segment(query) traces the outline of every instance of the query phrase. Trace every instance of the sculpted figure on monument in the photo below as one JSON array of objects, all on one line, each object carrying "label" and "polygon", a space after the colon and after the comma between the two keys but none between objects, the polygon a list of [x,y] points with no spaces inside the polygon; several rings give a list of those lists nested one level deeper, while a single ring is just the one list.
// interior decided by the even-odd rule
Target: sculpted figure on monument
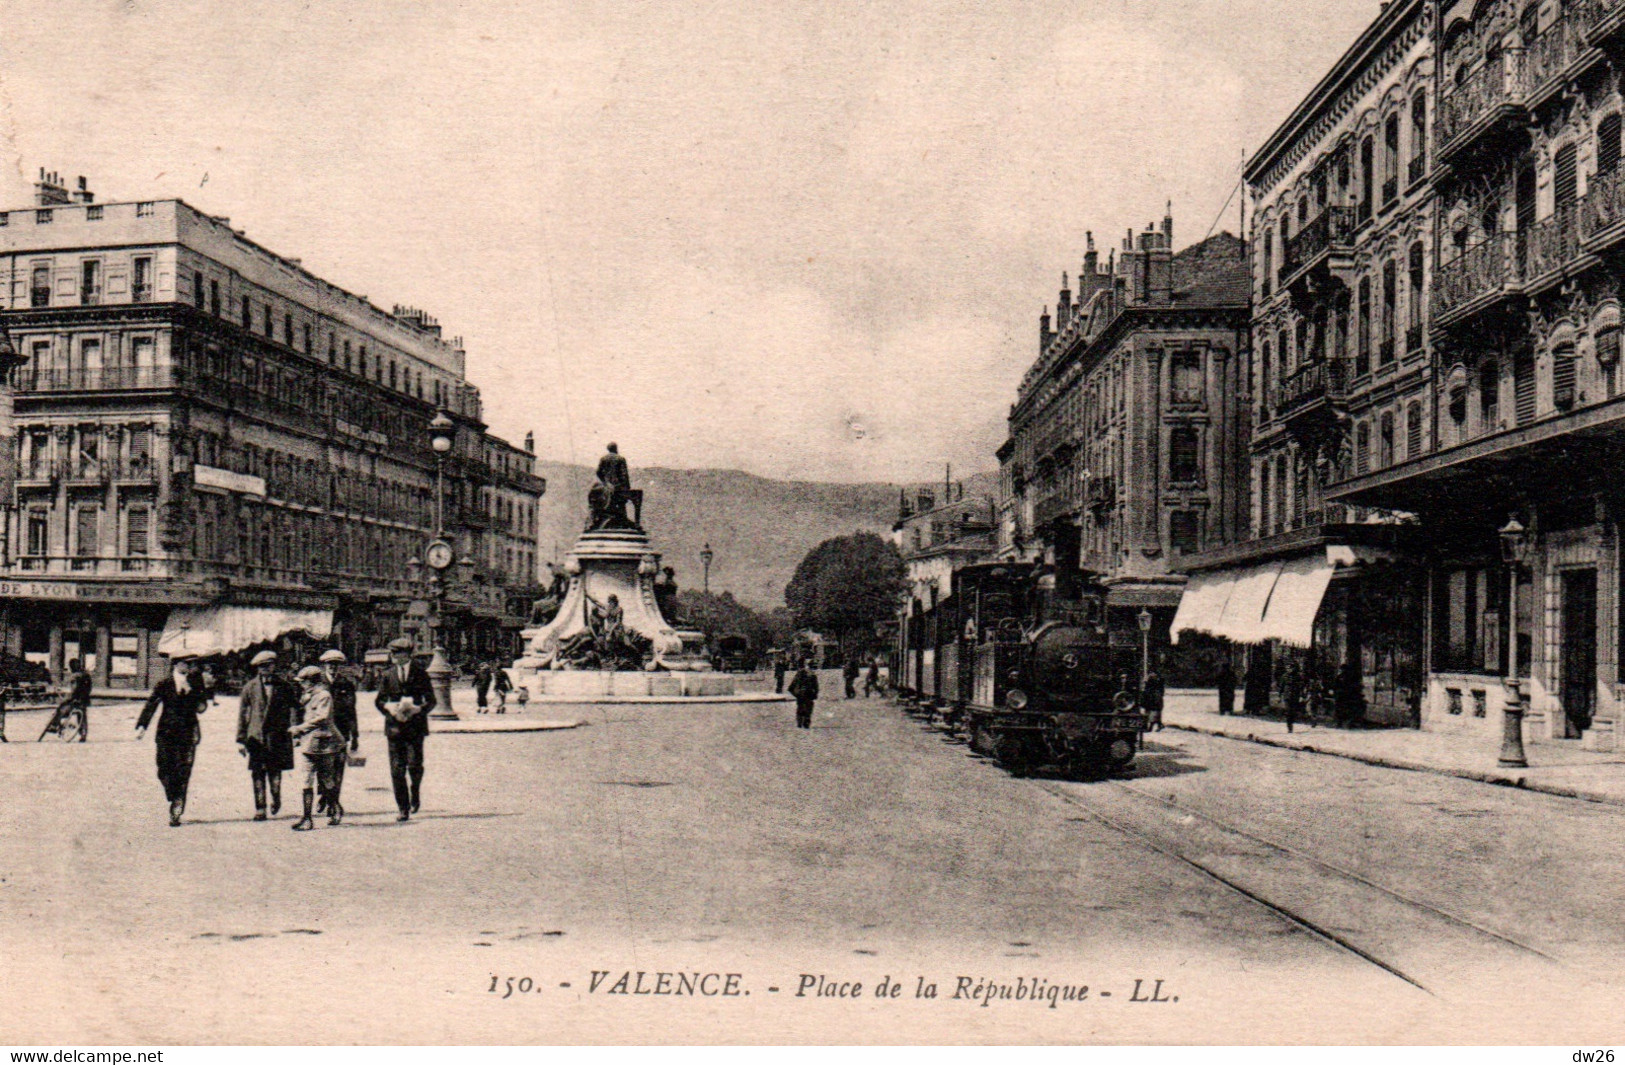
[{"label": "sculpted figure on monument", "polygon": [[[599,461],[596,472],[597,483],[589,490],[588,499],[591,515],[588,531],[609,528],[641,529],[642,492],[631,487],[628,463],[619,453],[617,444],[610,442],[607,447],[607,452]],[[631,518],[627,518],[626,507],[630,501],[635,511]]]}]

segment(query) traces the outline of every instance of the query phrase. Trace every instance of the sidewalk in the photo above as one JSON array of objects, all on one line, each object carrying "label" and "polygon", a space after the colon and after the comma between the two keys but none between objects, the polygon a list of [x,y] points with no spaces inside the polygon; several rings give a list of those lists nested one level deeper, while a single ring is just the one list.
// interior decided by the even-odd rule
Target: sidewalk
[{"label": "sidewalk", "polygon": [[1601,803],[1625,805],[1625,753],[1584,751],[1574,743],[1525,742],[1529,768],[1510,769],[1498,767],[1499,742],[1482,737],[1430,733],[1401,728],[1352,730],[1301,724],[1290,734],[1281,720],[1218,715],[1216,694],[1211,690],[1181,689],[1168,691],[1163,719],[1167,727],[1288,749],[1337,756],[1377,766],[1435,773]]}]

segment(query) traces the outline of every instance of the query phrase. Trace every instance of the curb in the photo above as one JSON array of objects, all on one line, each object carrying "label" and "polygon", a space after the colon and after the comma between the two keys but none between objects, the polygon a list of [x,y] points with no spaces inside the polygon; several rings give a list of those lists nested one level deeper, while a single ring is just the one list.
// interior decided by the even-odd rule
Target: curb
[{"label": "curb", "polygon": [[658,704],[673,705],[775,702],[793,702],[792,696],[767,693],[741,693],[736,695],[693,696],[533,696],[527,705],[548,704],[589,706],[627,704]]},{"label": "curb", "polygon": [[1337,757],[1379,767],[1449,776],[1487,784],[1607,805],[1625,806],[1625,797],[1559,784],[1533,780],[1524,775],[1445,767],[1384,756],[1322,749],[1311,745],[1291,743],[1252,734],[1242,735],[1194,725],[1168,722],[1167,728],[1241,742],[1247,742],[1284,750]]}]

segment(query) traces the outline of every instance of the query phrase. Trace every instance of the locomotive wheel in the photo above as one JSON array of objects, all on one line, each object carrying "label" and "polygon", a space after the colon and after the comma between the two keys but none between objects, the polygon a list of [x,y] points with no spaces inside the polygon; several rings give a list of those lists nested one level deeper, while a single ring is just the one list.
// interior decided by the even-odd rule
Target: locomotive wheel
[{"label": "locomotive wheel", "polygon": [[1029,774],[1034,766],[1028,742],[1019,734],[1005,733],[994,738],[994,752],[1000,763],[1015,777],[1023,777]]},{"label": "locomotive wheel", "polygon": [[967,728],[967,742],[970,749],[979,754],[986,753],[986,740],[980,722],[977,717],[971,716],[968,721]]}]

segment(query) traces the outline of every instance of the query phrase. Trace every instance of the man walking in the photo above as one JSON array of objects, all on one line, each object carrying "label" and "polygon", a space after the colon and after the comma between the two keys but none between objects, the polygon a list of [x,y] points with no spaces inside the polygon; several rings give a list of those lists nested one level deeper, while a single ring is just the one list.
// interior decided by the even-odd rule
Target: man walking
[{"label": "man walking", "polygon": [[860,668],[856,656],[848,656],[843,668],[844,692],[844,697],[849,700],[856,698],[855,686],[860,673]]},{"label": "man walking", "polygon": [[323,811],[332,814],[334,807],[342,814],[341,793],[348,755],[359,750],[359,729],[357,715],[357,693],[355,683],[342,671],[348,660],[341,650],[331,649],[323,652],[319,659],[333,703],[333,727],[342,738],[343,748],[334,759],[330,808]]},{"label": "man walking", "polygon": [[496,705],[496,714],[504,714],[505,710],[507,694],[512,690],[512,683],[505,669],[498,663],[491,663],[490,672],[492,679],[492,689]]},{"label": "man walking", "polygon": [[143,737],[156,712],[160,711],[155,738],[157,776],[163,786],[169,806],[170,827],[179,827],[184,810],[197,746],[200,739],[198,716],[205,711],[212,695],[192,671],[192,655],[177,654],[171,658],[172,674],[158,683],[135,724],[137,737]]},{"label": "man walking", "polygon": [[1230,716],[1234,714],[1236,688],[1236,677],[1231,662],[1230,653],[1226,649],[1220,662],[1216,683],[1218,706],[1218,713],[1222,716]]},{"label": "man walking", "polygon": [[796,701],[796,718],[797,728],[810,729],[815,703],[819,693],[819,683],[815,673],[811,669],[807,662],[803,660],[789,686],[789,691]]},{"label": "man walking", "polygon": [[267,796],[271,816],[280,813],[282,773],[294,769],[292,737],[288,730],[292,726],[297,697],[276,674],[277,654],[266,649],[256,654],[250,661],[257,674],[241,689],[239,719],[236,739],[240,753],[247,758],[252,783],[256,821],[267,820]]},{"label": "man walking", "polygon": [[476,713],[488,713],[488,695],[492,682],[492,674],[489,664],[482,661],[477,665],[474,678],[474,684],[476,695]]},{"label": "man walking", "polygon": [[874,695],[883,693],[883,688],[881,683],[879,659],[876,655],[870,660],[865,678],[864,695],[866,699]]},{"label": "man walking", "polygon": [[391,665],[381,679],[375,705],[384,718],[392,784],[398,809],[398,821],[406,821],[421,807],[421,783],[423,775],[423,744],[428,732],[428,713],[437,705],[432,685],[424,669],[412,660],[412,641],[404,636],[390,642]]},{"label": "man walking", "polygon": [[774,655],[774,664],[773,668],[775,680],[775,692],[781,694],[785,691],[787,668],[786,656],[782,651]]}]

